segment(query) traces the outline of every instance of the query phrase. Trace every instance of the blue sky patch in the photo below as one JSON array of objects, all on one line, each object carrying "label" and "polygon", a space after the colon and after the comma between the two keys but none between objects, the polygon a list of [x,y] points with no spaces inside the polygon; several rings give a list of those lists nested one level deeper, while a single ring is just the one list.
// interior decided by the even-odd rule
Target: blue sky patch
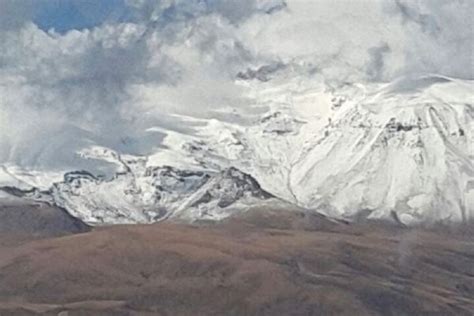
[{"label": "blue sky patch", "polygon": [[50,1],[38,2],[38,6],[35,11],[34,22],[43,30],[55,29],[58,33],[64,33],[70,30],[75,29],[81,30],[87,28],[92,28],[108,21],[117,22],[128,21],[131,17],[130,9],[125,5],[124,0],[84,0],[80,1],[64,0],[54,0]]}]

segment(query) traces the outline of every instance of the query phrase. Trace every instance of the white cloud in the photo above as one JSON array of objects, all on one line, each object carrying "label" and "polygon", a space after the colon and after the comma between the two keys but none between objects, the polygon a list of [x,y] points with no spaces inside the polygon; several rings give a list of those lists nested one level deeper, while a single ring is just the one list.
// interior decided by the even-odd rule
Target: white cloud
[{"label": "white cloud", "polygon": [[398,0],[385,5],[385,12],[397,19],[401,28],[406,35],[405,48],[403,52],[405,57],[405,64],[401,72],[428,72],[468,79],[474,79],[474,2],[469,0],[461,0],[445,1],[441,0],[417,1]]},{"label": "white cloud", "polygon": [[[25,23],[32,18],[33,11],[34,7],[34,0],[22,0],[21,4],[16,0],[0,0],[0,30],[7,30],[16,29],[20,27]],[[40,1],[44,0],[37,0]]]},{"label": "white cloud", "polygon": [[[465,78],[473,78],[472,58],[473,54],[472,1],[366,1],[243,0],[176,0],[172,1],[126,0],[138,19],[132,23],[107,23],[92,30],[72,31],[62,34],[43,31],[30,22],[34,6],[27,2],[0,0],[0,42],[0,163],[7,161],[41,164],[36,157],[46,161],[58,153],[53,144],[63,144],[64,164],[77,163],[72,157],[76,148],[92,141],[124,151],[143,152],[159,144],[160,135],[149,135],[144,132],[148,127],[158,124],[169,124],[169,114],[178,113],[203,116],[220,107],[238,107],[243,110],[248,103],[241,88],[232,82],[238,72],[272,62],[292,63],[303,60],[311,63],[329,80],[350,81],[373,80],[388,80],[413,72],[432,72]],[[7,13],[18,19],[6,18]]]},{"label": "white cloud", "polygon": [[[288,0],[288,9],[271,16],[254,16],[242,28],[249,46],[256,53],[272,55],[276,58],[288,60],[304,56],[312,60],[330,76],[354,79],[353,75],[359,70],[369,79],[391,80],[395,77],[414,72],[430,72],[473,79],[474,73],[472,66],[474,33],[473,20],[474,2],[468,0],[450,1],[351,1],[345,0],[337,1],[321,0],[323,1]],[[374,54],[377,48],[383,48],[383,54]],[[384,69],[372,69],[376,64]]]}]

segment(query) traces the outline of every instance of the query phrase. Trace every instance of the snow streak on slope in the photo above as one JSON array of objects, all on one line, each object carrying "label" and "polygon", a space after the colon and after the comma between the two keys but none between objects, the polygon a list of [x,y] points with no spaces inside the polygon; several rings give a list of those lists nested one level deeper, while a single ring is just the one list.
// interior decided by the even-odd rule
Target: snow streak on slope
[{"label": "snow streak on slope", "polygon": [[[324,136],[316,140],[304,158],[295,165],[297,171],[291,179],[292,186],[296,187],[300,201],[303,205],[320,209],[330,214],[350,216],[363,209],[372,211],[371,217],[388,217],[394,211],[402,222],[424,221],[444,219],[466,220],[474,215],[472,203],[465,199],[466,192],[473,180],[474,171],[471,154],[468,150],[472,144],[472,133],[471,126],[473,111],[472,105],[445,100],[436,86],[427,89],[406,94],[392,84],[354,107],[342,109],[325,128]],[[415,81],[407,84],[412,88],[423,82]],[[456,85],[445,81],[443,85]]]}]

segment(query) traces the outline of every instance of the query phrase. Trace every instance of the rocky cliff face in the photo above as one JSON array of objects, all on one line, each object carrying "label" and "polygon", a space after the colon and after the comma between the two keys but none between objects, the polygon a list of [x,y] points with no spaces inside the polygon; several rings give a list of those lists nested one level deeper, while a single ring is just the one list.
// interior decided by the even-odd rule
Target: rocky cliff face
[{"label": "rocky cliff face", "polygon": [[[83,220],[90,224],[139,223],[149,223],[171,218],[178,218],[192,221],[198,219],[219,219],[228,216],[234,207],[239,208],[246,204],[258,203],[259,200],[270,199],[272,195],[264,191],[252,177],[234,168],[230,168],[216,173],[200,171],[192,171],[182,170],[167,166],[161,167],[152,167],[120,173],[109,179],[100,178],[86,172],[73,172],[65,174],[63,181],[55,183],[49,190],[42,193],[44,199],[49,198],[50,202],[66,209],[74,216]],[[39,195],[29,191],[23,191],[24,196],[37,199]]]}]

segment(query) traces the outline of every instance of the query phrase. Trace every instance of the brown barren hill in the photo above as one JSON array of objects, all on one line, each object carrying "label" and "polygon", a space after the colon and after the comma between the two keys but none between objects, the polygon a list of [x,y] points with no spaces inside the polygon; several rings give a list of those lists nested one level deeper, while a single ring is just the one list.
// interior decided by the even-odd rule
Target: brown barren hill
[{"label": "brown barren hill", "polygon": [[81,234],[30,241],[21,244],[0,247],[0,315],[319,315],[472,315],[474,310],[474,243],[472,226],[425,228],[405,228],[371,222],[352,224],[331,221],[322,216],[303,213],[260,210],[217,224],[190,225],[174,223],[148,225],[103,227]]}]

